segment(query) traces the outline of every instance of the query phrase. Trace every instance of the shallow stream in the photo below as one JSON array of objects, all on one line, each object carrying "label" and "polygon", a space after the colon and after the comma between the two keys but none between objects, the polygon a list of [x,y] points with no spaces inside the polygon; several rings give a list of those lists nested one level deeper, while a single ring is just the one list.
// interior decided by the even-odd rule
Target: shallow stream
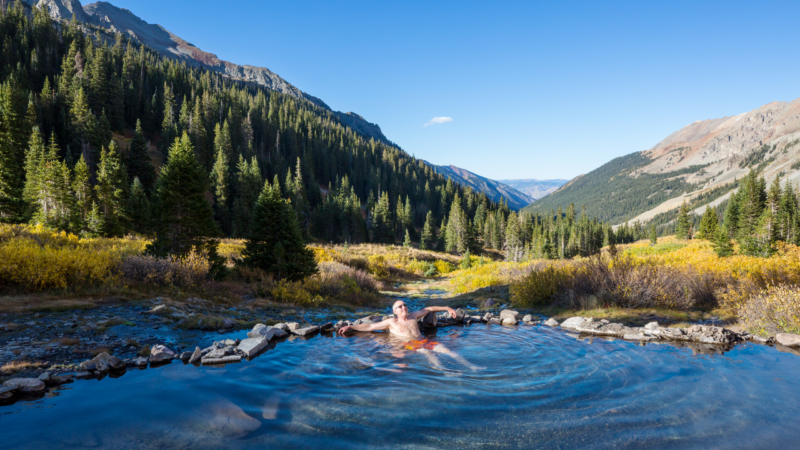
[{"label": "shallow stream", "polygon": [[443,328],[430,337],[481,369],[473,370],[446,354],[433,361],[429,355],[400,348],[383,334],[360,334],[344,338],[328,334],[284,341],[251,361],[220,367],[197,367],[176,361],[163,367],[129,371],[119,378],[80,380],[54,389],[45,397],[0,407],[1,448],[294,448],[613,448],[793,448],[799,440],[796,420],[800,411],[800,357],[757,345],[743,344],[722,355],[696,355],[688,348],[597,339],[579,339],[559,329],[522,325],[515,327],[474,325]]}]

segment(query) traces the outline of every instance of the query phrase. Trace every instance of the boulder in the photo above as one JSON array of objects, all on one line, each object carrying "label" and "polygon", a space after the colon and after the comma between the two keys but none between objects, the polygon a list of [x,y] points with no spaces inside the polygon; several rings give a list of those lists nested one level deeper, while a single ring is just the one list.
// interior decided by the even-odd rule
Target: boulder
[{"label": "boulder", "polygon": [[483,304],[484,307],[487,308],[494,306],[497,302],[495,299],[489,298]]},{"label": "boulder", "polygon": [[644,328],[645,330],[650,331],[657,331],[659,330],[659,326],[658,322],[651,322],[644,326]]},{"label": "boulder", "polygon": [[39,380],[46,383],[47,384],[50,379],[50,374],[49,372],[45,372],[38,376],[38,378]]},{"label": "boulder", "polygon": [[641,334],[625,334],[624,336],[623,334],[623,339],[627,340],[642,341],[648,341],[654,338]]},{"label": "boulder", "polygon": [[59,385],[68,383],[72,381],[75,375],[72,374],[64,374],[60,375],[51,375],[46,383],[46,384],[51,385]]},{"label": "boulder", "polygon": [[13,393],[14,391],[18,390],[19,386],[15,385],[13,386],[0,386],[0,395],[8,393]]},{"label": "boulder", "polygon": [[494,318],[489,319],[487,323],[492,324],[502,324],[502,320],[496,317],[492,317]]},{"label": "boulder", "polygon": [[125,368],[125,363],[119,358],[115,356],[112,356],[105,352],[102,352],[92,359],[91,360],[82,362],[79,366],[81,370],[90,371],[94,371],[102,373],[111,370],[120,370]]},{"label": "boulder", "polygon": [[190,364],[194,364],[201,361],[202,355],[202,350],[198,347],[197,346],[195,350],[192,354],[188,361]]},{"label": "boulder", "polygon": [[210,428],[221,434],[227,438],[241,438],[261,427],[261,422],[248,415],[239,407],[227,399],[221,399],[210,405],[204,405],[200,413],[207,422]]},{"label": "boulder", "polygon": [[138,357],[128,362],[128,365],[134,367],[146,367],[148,363],[148,359],[144,357]]},{"label": "boulder", "polygon": [[17,392],[24,393],[36,393],[41,392],[45,390],[45,383],[37,378],[12,378],[4,383],[3,386],[8,387],[16,387]]},{"label": "boulder", "polygon": [[272,327],[286,332],[290,331],[289,330],[289,326],[285,323],[279,323],[275,325]]},{"label": "boulder", "polygon": [[238,350],[248,357],[252,357],[253,356],[265,348],[266,348],[269,343],[269,339],[263,336],[258,337],[245,339],[238,345]]},{"label": "boulder", "polygon": [[296,322],[291,322],[286,324],[287,328],[288,329],[284,331],[290,331],[292,332],[300,328],[300,324]]},{"label": "boulder", "polygon": [[561,323],[561,328],[569,328],[576,329],[581,327],[588,319],[581,317],[572,317]]},{"label": "boulder", "polygon": [[493,314],[491,312],[487,312],[483,317],[482,319],[484,322],[488,322],[493,318]]},{"label": "boulder", "polygon": [[223,341],[225,347],[230,347],[238,345],[240,341],[238,339],[234,340],[230,339],[227,339]]},{"label": "boulder", "polygon": [[154,345],[151,349],[151,353],[149,359],[150,363],[159,363],[171,361],[171,360],[176,358],[176,354],[172,350],[167,347],[163,345]]},{"label": "boulder", "polygon": [[311,327],[301,328],[297,328],[293,330],[292,331],[293,334],[300,336],[309,336],[319,331],[321,327],[315,326],[309,326]]},{"label": "boulder", "polygon": [[502,325],[517,325],[517,320],[513,317],[508,316],[504,318],[502,318]]},{"label": "boulder", "polygon": [[320,326],[320,330],[323,332],[325,332],[329,331],[333,329],[333,324],[331,321]]},{"label": "boulder", "polygon": [[233,319],[227,318],[223,318],[222,327],[222,328],[227,329],[233,328],[234,327],[236,323]]},{"label": "boulder", "polygon": [[436,327],[438,322],[437,319],[436,315],[432,313],[427,313],[421,320],[421,324],[423,328],[434,328]]},{"label": "boulder", "polygon": [[185,351],[180,354],[179,359],[185,362],[188,362],[192,355],[192,352]]},{"label": "boulder", "polygon": [[530,315],[525,315],[522,320],[522,321],[527,323],[528,322],[532,322],[533,320],[533,316],[529,314]]},{"label": "boulder", "polygon": [[511,317],[518,321],[520,313],[519,312],[512,310],[505,309],[500,312],[500,318],[503,319],[508,318],[506,317]]},{"label": "boulder", "polygon": [[242,358],[240,355],[230,355],[216,358],[203,357],[201,361],[203,365],[214,364],[222,364],[240,362]]},{"label": "boulder", "polygon": [[787,347],[791,347],[800,346],[800,335],[787,333],[780,333],[775,336],[775,341],[779,344]]},{"label": "boulder", "polygon": [[555,327],[559,325],[558,321],[557,320],[553,318],[548,318],[543,324],[551,327]]},{"label": "boulder", "polygon": [[276,331],[280,331],[278,328],[272,327],[262,324],[256,324],[252,330],[247,334],[248,338],[252,338],[263,337],[270,341],[275,335]]}]

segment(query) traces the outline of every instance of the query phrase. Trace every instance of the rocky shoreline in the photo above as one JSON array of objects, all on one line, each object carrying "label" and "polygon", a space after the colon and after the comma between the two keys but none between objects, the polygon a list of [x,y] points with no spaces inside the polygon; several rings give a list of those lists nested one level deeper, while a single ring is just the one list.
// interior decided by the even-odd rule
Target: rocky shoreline
[{"label": "rocky shoreline", "polygon": [[[195,345],[194,351],[182,351],[180,346],[170,346],[163,342],[150,347],[148,355],[132,355],[133,348],[124,349],[119,357],[105,351],[78,364],[58,364],[47,367],[38,376],[16,377],[6,380],[0,387],[0,404],[6,404],[25,399],[41,397],[48,389],[79,379],[111,377],[121,376],[126,370],[138,370],[165,365],[177,359],[186,364],[218,366],[250,360],[286,340],[310,338],[319,333],[334,333],[344,326],[378,322],[390,316],[371,315],[355,320],[326,321],[318,325],[307,324],[303,326],[298,322],[285,322],[272,325],[257,323],[244,339],[221,339],[204,348]],[[447,313],[429,314],[419,321],[422,329],[459,325],[484,324],[514,327],[520,324],[531,326],[541,325],[578,333],[582,336],[622,339],[642,343],[668,343],[680,346],[689,346],[702,352],[721,352],[741,342],[749,342],[775,346],[780,350],[800,355],[800,335],[782,334],[767,338],[712,325],[694,325],[684,328],[661,327],[656,321],[641,327],[630,327],[603,319],[599,320],[583,317],[572,317],[560,323],[555,319],[540,320],[530,314],[523,316],[517,311],[502,308],[497,315],[488,311],[481,315],[471,315],[465,309],[457,309],[457,317],[453,318]],[[185,312],[177,308],[160,304],[146,312],[151,315],[165,315],[182,320],[190,318]]]}]

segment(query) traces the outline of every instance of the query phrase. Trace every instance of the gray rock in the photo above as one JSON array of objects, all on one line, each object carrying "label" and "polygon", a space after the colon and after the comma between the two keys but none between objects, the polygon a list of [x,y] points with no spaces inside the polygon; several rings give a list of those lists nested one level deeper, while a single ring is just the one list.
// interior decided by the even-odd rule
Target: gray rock
[{"label": "gray rock", "polygon": [[252,338],[263,337],[270,341],[275,335],[276,331],[281,331],[280,329],[262,324],[258,324],[247,334],[248,338]]},{"label": "gray rock", "polygon": [[466,312],[461,308],[457,308],[459,309],[456,309],[456,317],[455,319],[460,322],[464,320],[466,316]]},{"label": "gray rock", "polygon": [[203,365],[216,364],[222,364],[240,362],[242,358],[240,355],[231,355],[223,357],[215,358],[203,357],[201,361]]},{"label": "gray rock", "polygon": [[50,376],[46,384],[51,385],[59,385],[71,382],[75,376],[72,374],[63,374],[61,375],[54,375]]},{"label": "gray rock", "polygon": [[294,335],[295,334],[299,336],[309,336],[319,331],[321,327],[315,326],[310,326],[312,327],[301,328],[297,328],[292,331]]},{"label": "gray rock", "polygon": [[483,304],[484,307],[488,308],[493,306],[498,303],[497,302],[495,299],[489,298]]},{"label": "gray rock", "polygon": [[0,395],[8,393],[13,393],[13,392],[18,390],[19,386],[15,385],[11,386],[0,386]]},{"label": "gray rock", "polygon": [[226,399],[221,399],[211,404],[204,405],[201,409],[201,415],[207,422],[210,428],[227,438],[241,438],[261,427],[261,422],[248,415],[238,406]]},{"label": "gray rock", "polygon": [[487,323],[492,324],[498,324],[496,325],[502,324],[502,320],[496,317],[494,317],[490,319],[489,320]]},{"label": "gray rock", "polygon": [[555,327],[559,325],[559,323],[556,319],[552,318],[548,318],[543,324],[551,327]]},{"label": "gray rock", "polygon": [[781,345],[788,347],[800,346],[800,335],[787,333],[780,333],[775,336],[776,342]]},{"label": "gray rock", "polygon": [[515,319],[516,320],[518,320],[520,314],[517,311],[505,309],[500,312],[500,317],[501,319],[505,319],[507,317],[511,317]]},{"label": "gray rock", "polygon": [[300,328],[300,324],[296,322],[292,322],[287,324],[286,323],[287,329],[283,331],[290,331],[292,332]]},{"label": "gray rock", "polygon": [[234,327],[236,323],[235,321],[229,318],[224,318],[223,321],[222,327],[226,329],[229,329]]},{"label": "gray rock", "polygon": [[533,320],[533,316],[529,314],[530,315],[525,315],[522,320],[524,322],[532,322]]},{"label": "gray rock", "polygon": [[189,364],[194,364],[200,361],[202,357],[202,350],[198,347],[196,347],[195,351],[194,351],[189,359]]},{"label": "gray rock", "polygon": [[258,337],[245,339],[238,345],[238,350],[248,357],[252,357],[253,356],[265,348],[269,343],[269,339],[263,336]]},{"label": "gray rock", "polygon": [[215,349],[205,355],[203,355],[203,359],[208,358],[221,358],[229,354],[228,353],[224,348],[220,348],[222,349]]},{"label": "gray rock", "polygon": [[287,337],[289,334],[288,332],[281,329],[275,328],[273,339],[278,339]]},{"label": "gray rock", "polygon": [[771,344],[775,342],[775,341],[774,337],[765,337],[758,335],[751,335],[751,340],[754,342],[762,344]]},{"label": "gray rock", "polygon": [[175,354],[172,350],[167,347],[163,345],[155,345],[151,348],[151,352],[149,360],[152,363],[159,363],[171,361],[171,360],[176,358]]},{"label": "gray rock", "polygon": [[289,326],[285,323],[279,323],[275,325],[274,324],[273,328],[276,328],[286,332],[290,331]]},{"label": "gray rock", "polygon": [[623,339],[627,340],[644,341],[648,341],[654,338],[641,334],[625,334],[624,336],[623,334]]},{"label": "gray rock", "polygon": [[185,362],[188,362],[192,355],[192,352],[185,351],[187,352],[182,352],[179,357],[179,359]]},{"label": "gray rock", "polygon": [[76,378],[81,379],[85,379],[96,378],[96,376],[90,372],[86,371],[80,371],[82,372],[77,372],[75,375]]},{"label": "gray rock", "polygon": [[226,339],[226,340],[222,342],[224,343],[226,347],[233,346],[235,346],[239,344],[239,342],[238,340]]},{"label": "gray rock", "polygon": [[572,317],[561,323],[561,328],[573,328],[571,329],[580,328],[588,320],[582,317]]},{"label": "gray rock", "polygon": [[329,322],[326,323],[320,326],[320,330],[323,332],[325,332],[329,331],[333,329],[333,323]]},{"label": "gray rock", "polygon": [[144,357],[139,357],[132,360],[130,365],[134,367],[146,367],[148,363],[148,359]]},{"label": "gray rock", "polygon": [[92,359],[91,360],[82,362],[79,366],[81,370],[90,371],[94,371],[102,373],[107,372],[110,370],[120,370],[125,368],[125,363],[119,358],[115,356],[112,356],[105,352],[102,352]]},{"label": "gray rock", "polygon": [[508,316],[502,319],[502,325],[517,325],[517,320],[513,317]]},{"label": "gray rock", "polygon": [[437,325],[438,321],[436,315],[431,313],[427,313],[420,321],[423,328],[435,328]]},{"label": "gray rock", "polygon": [[3,386],[10,387],[17,387],[17,392],[26,393],[36,393],[44,391],[46,387],[44,382],[38,379],[34,378],[12,378],[4,383]]},{"label": "gray rock", "polygon": [[493,314],[491,312],[487,312],[483,317],[482,319],[484,322],[488,322],[493,318]]},{"label": "gray rock", "polygon": [[43,382],[47,383],[50,379],[50,374],[49,372],[45,372],[40,375],[39,375],[38,379]]},{"label": "gray rock", "polygon": [[166,313],[168,309],[166,305],[158,305],[156,306],[149,311],[152,313]]},{"label": "gray rock", "polygon": [[651,331],[655,331],[659,330],[659,326],[658,322],[651,322],[644,326],[645,331],[646,330]]}]

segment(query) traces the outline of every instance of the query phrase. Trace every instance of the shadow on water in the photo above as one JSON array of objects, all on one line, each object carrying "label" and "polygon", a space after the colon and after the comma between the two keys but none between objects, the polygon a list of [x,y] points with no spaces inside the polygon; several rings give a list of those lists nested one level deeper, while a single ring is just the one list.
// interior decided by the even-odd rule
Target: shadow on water
[{"label": "shadow on water", "polygon": [[800,410],[800,386],[795,375],[800,367],[800,358],[768,347],[745,344],[729,349],[700,344],[642,345],[606,338],[577,336],[547,327],[474,325],[439,329],[425,338],[442,344],[480,369],[476,371],[453,358],[441,356],[436,367],[424,353],[410,349],[384,332],[343,337],[330,334],[307,339],[288,339],[249,362],[212,367],[197,367],[176,362],[152,369],[130,371],[118,379],[80,380],[53,390],[41,398],[31,398],[0,408],[1,448],[311,448],[371,448],[375,447],[442,448],[575,448],[700,448],[792,448],[796,442],[795,420]]}]

